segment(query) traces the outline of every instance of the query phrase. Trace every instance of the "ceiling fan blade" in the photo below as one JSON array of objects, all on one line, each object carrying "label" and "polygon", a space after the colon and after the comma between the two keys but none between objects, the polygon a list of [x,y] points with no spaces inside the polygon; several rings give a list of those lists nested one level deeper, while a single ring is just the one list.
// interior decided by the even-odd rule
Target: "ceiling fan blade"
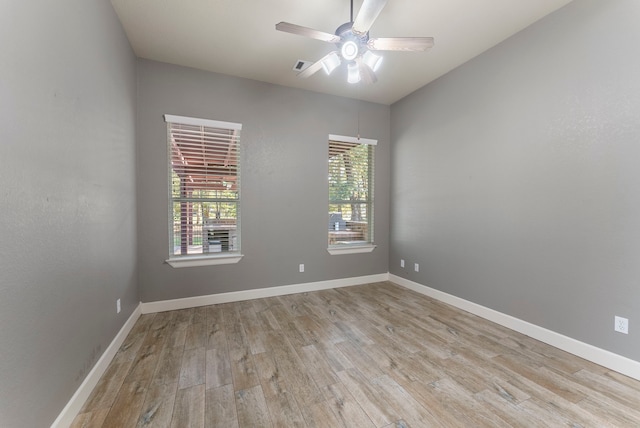
[{"label": "ceiling fan blade", "polygon": [[369,39],[367,46],[370,50],[397,51],[424,51],[434,46],[434,37],[394,37],[392,38],[375,38]]},{"label": "ceiling fan blade", "polygon": [[290,33],[332,43],[336,43],[340,41],[340,37],[336,35],[324,32],[306,27],[293,24],[285,22],[281,22],[275,25],[276,30]]},{"label": "ceiling fan blade", "polygon": [[307,78],[314,74],[323,68],[323,62],[329,58],[335,55],[337,58],[337,51],[333,51],[328,54],[305,69],[297,74],[298,77],[303,78]]},{"label": "ceiling fan blade", "polygon": [[358,63],[361,80],[363,84],[372,84],[377,82],[377,78],[373,70],[366,64],[363,61],[359,60],[356,62]]},{"label": "ceiling fan blade", "polygon": [[354,21],[352,28],[353,33],[361,36],[367,33],[374,22],[386,4],[388,0],[364,0],[364,1]]}]

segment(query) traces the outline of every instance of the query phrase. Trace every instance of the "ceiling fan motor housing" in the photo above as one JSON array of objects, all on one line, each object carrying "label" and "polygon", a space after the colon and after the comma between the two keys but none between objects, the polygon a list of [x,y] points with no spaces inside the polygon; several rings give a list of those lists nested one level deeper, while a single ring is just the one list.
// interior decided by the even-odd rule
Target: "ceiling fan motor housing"
[{"label": "ceiling fan motor housing", "polygon": [[341,38],[340,42],[336,43],[336,45],[341,53],[341,54],[345,60],[352,61],[363,53],[369,39],[369,33],[367,32],[361,35],[358,35],[352,31],[353,22],[348,22],[338,27],[335,34]]}]

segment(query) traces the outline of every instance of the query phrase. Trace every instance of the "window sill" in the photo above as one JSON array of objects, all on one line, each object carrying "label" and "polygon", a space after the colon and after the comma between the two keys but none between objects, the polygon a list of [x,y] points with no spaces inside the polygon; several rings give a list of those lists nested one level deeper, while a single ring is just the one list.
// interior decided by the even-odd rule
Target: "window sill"
[{"label": "window sill", "polygon": [[377,246],[372,244],[368,244],[366,245],[355,245],[333,246],[328,248],[327,251],[332,255],[352,254],[361,253],[369,253],[373,251]]},{"label": "window sill", "polygon": [[174,268],[194,267],[214,265],[231,264],[237,263],[242,259],[243,255],[239,254],[230,254],[232,255],[210,256],[199,256],[175,258],[171,258],[165,261]]}]

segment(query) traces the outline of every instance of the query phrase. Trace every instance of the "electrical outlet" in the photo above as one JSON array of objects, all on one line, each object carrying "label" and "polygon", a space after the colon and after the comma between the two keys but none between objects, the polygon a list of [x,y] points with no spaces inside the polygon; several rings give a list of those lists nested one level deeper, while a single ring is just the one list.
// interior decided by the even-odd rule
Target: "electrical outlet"
[{"label": "electrical outlet", "polygon": [[405,267],[405,261],[406,260],[402,259],[400,261],[400,267],[403,268]]},{"label": "electrical outlet", "polygon": [[116,304],[116,309],[117,313],[120,313],[121,311],[121,300],[119,299],[117,299]]},{"label": "electrical outlet", "polygon": [[414,270],[415,272],[419,272],[419,265],[420,264],[416,263],[414,265]]},{"label": "electrical outlet", "polygon": [[624,334],[628,334],[628,319],[622,317],[616,316],[615,317],[614,331],[622,333]]},{"label": "electrical outlet", "polygon": [[305,267],[304,264],[299,264],[299,272],[301,273],[305,271]]}]

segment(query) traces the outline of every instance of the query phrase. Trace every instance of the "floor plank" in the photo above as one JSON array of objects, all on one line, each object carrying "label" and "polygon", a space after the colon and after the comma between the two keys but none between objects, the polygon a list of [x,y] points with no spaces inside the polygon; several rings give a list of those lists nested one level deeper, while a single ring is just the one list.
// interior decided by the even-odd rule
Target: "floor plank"
[{"label": "floor plank", "polygon": [[76,416],[71,424],[70,428],[85,428],[98,427],[103,426],[106,417],[110,410],[110,408],[106,408],[102,409],[98,409],[93,412],[85,413],[81,413]]},{"label": "floor plank", "polygon": [[141,413],[147,390],[146,390],[144,381],[134,381],[129,383],[125,383],[122,387],[120,392],[103,423],[104,427],[114,427],[136,426]]},{"label": "floor plank", "polygon": [[153,383],[162,385],[174,383],[179,380],[184,350],[182,348],[170,347],[165,347],[161,352],[153,377]]},{"label": "floor plank", "polygon": [[118,394],[126,376],[132,365],[132,361],[121,362],[114,360],[110,364],[102,377],[99,381],[82,408],[80,413],[85,413],[94,412],[100,409],[110,409]]},{"label": "floor plank", "polygon": [[206,351],[204,347],[185,349],[182,359],[182,363],[179,380],[179,389],[187,388],[193,386],[205,383]]},{"label": "floor plank", "polygon": [[205,388],[204,383],[187,388],[177,390],[175,400],[171,423],[172,428],[184,427],[187,428],[200,428],[205,426],[204,414]]},{"label": "floor plank", "polygon": [[237,391],[235,395],[237,408],[239,425],[243,427],[262,427],[266,428],[273,427],[269,414],[264,396],[262,392],[262,388],[259,385],[248,389]]},{"label": "floor plank", "polygon": [[400,417],[393,410],[389,404],[385,399],[383,394],[378,390],[356,369],[350,369],[338,373],[340,381],[352,395],[373,423],[378,427],[387,425]]},{"label": "floor plank", "polygon": [[332,409],[337,418],[344,426],[363,427],[361,428],[371,427],[375,427],[375,425],[362,408],[353,397],[346,387],[341,383],[337,383],[323,388],[327,401],[332,404]]},{"label": "floor plank", "polygon": [[138,422],[137,428],[148,427],[170,427],[172,419],[177,387],[177,382],[172,383],[158,384],[152,384],[149,388]]},{"label": "floor plank", "polygon": [[232,376],[230,362],[228,353],[225,349],[215,348],[206,350],[206,385],[207,389],[220,387],[225,385],[232,384]]},{"label": "floor plank", "polygon": [[239,427],[236,408],[234,392],[232,383],[214,388],[208,389],[206,393],[206,401],[205,416],[206,426],[214,427],[235,428]]}]

